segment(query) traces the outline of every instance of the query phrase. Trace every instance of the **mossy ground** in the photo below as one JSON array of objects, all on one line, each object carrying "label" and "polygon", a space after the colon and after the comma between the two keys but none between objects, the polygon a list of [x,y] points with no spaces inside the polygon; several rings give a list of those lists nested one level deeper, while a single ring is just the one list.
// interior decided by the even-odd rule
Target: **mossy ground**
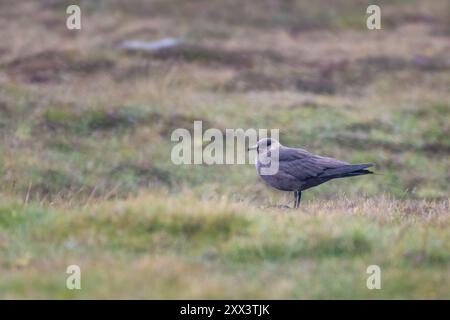
[{"label": "mossy ground", "polygon": [[[0,293],[3,298],[288,298],[448,298],[450,253],[448,227],[450,219],[448,202],[440,203],[410,200],[401,201],[384,198],[356,201],[345,199],[308,203],[297,211],[258,208],[249,204],[232,204],[226,199],[219,201],[201,201],[188,194],[177,196],[160,194],[151,196],[145,195],[122,201],[106,201],[84,209],[63,209],[18,204],[5,200],[0,210],[0,251],[2,256]],[[67,290],[65,286],[66,267],[73,264],[79,265],[82,271],[82,290]],[[379,265],[382,272],[382,290],[368,290],[366,285],[368,265]]]},{"label": "mossy ground", "polygon": [[[366,30],[366,1],[183,1],[78,1],[82,9],[82,31],[70,31],[65,28],[65,8],[74,1],[3,1],[0,5],[0,85],[0,271],[0,298],[441,298],[448,298],[449,277],[450,105],[449,18],[448,1],[378,1],[382,9],[382,31]],[[280,128],[280,142],[351,162],[376,162],[378,175],[331,182],[304,193],[302,208],[296,212],[276,207],[292,203],[293,196],[270,190],[259,180],[252,165],[176,166],[170,160],[172,130],[179,128],[192,128],[194,120],[202,120],[207,128]],[[154,40],[167,37],[184,38],[187,45],[153,54],[120,50],[117,45],[124,40]],[[82,291],[64,289],[68,263],[82,266]],[[371,264],[379,264],[383,271],[382,290],[367,290],[365,269]]]}]

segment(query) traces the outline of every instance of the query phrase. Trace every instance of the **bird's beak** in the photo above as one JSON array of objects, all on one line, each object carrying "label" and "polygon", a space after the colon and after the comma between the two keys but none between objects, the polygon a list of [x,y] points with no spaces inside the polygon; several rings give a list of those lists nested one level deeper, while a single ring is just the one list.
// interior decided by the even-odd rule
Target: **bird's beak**
[{"label": "bird's beak", "polygon": [[257,145],[253,145],[255,146],[250,146],[248,149],[248,151],[257,149]]}]

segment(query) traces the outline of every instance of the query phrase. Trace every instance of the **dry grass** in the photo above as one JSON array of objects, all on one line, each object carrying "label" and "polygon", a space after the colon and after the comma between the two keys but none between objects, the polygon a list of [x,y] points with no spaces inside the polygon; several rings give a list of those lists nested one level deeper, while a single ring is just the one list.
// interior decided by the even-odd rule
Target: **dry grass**
[{"label": "dry grass", "polygon": [[[450,166],[450,84],[448,0],[382,2],[383,31],[369,31],[365,27],[366,1],[348,0],[331,3],[327,1],[238,1],[214,1],[82,1],[82,31],[67,31],[65,25],[67,1],[41,1],[1,2],[0,9],[0,95],[0,194],[4,200],[0,212],[0,267],[2,271],[1,297],[120,298],[204,298],[358,298],[448,298],[448,230]],[[281,142],[352,162],[375,162],[381,175],[331,182],[305,193],[303,206],[298,212],[279,209],[280,205],[289,204],[293,196],[271,191],[257,179],[253,166],[174,166],[170,160],[170,134],[176,127],[191,128],[194,120],[203,120],[206,128],[281,128]],[[135,39],[150,41],[168,37],[184,38],[187,45],[153,54],[118,50],[119,42]],[[83,264],[83,291],[73,292],[64,289],[65,268],[69,263]],[[365,266],[377,262],[384,271],[383,290],[376,292],[365,289]]]},{"label": "dry grass", "polygon": [[[125,201],[101,202],[83,209],[67,209],[17,205],[13,203],[2,205],[0,225],[2,232],[0,249],[4,260],[0,266],[3,277],[0,287],[1,298],[282,298],[448,298],[449,269],[449,202],[409,201],[397,201],[385,197],[358,201],[344,199],[307,204],[298,210],[258,209],[253,205],[231,203],[226,199],[211,201],[199,201],[191,194],[174,195],[160,194],[152,196],[146,195]],[[78,264],[82,269],[82,290],[74,292],[65,289],[65,268],[71,264]],[[366,267],[374,263],[382,268],[382,290],[372,291],[366,288]]]}]

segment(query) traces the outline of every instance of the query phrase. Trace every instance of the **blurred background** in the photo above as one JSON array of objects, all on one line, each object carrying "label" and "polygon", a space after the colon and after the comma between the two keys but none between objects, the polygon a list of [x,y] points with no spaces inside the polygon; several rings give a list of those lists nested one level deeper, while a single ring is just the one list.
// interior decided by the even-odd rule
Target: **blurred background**
[{"label": "blurred background", "polygon": [[[448,0],[333,1],[257,0],[186,0],[0,1],[0,298],[362,298],[444,298],[449,296],[450,235],[449,230],[450,152],[450,11]],[[379,175],[333,181],[305,192],[300,210],[276,210],[275,204],[292,205],[293,196],[270,189],[259,180],[253,165],[174,165],[171,161],[171,133],[178,128],[192,129],[194,120],[202,120],[204,129],[279,128],[281,143],[355,163],[375,162]],[[366,289],[367,265],[376,263],[383,269],[382,291]],[[66,289],[66,266],[74,264],[82,268],[82,290]],[[66,8],[73,3],[81,7],[81,30],[66,29]],[[367,30],[368,4],[380,5],[382,30]]]},{"label": "blurred background", "polygon": [[[332,198],[339,192],[373,194],[389,193],[398,197],[439,199],[448,195],[450,182],[450,49],[449,2],[445,0],[423,1],[363,1],[359,0],[323,1],[264,0],[252,1],[147,1],[139,0],[61,1],[49,0],[16,2],[3,0],[0,4],[0,186],[2,192],[43,201],[87,196],[102,197],[123,197],[141,190],[194,188],[203,197],[214,197],[221,194],[253,200],[267,197],[278,202],[278,193],[270,191],[257,179],[253,166],[174,166],[170,160],[170,133],[178,127],[192,129],[194,120],[203,120],[205,128],[280,128],[281,143],[291,146],[302,146],[313,152],[344,159],[351,162],[376,162],[383,176],[329,183],[307,193],[306,197]],[[165,38],[180,39],[174,46],[150,50],[126,49],[126,41],[158,41]],[[379,4],[382,10],[382,30],[369,31],[366,27],[366,9],[369,4]],[[82,30],[67,30],[65,9],[72,3],[80,4],[82,14]]]}]

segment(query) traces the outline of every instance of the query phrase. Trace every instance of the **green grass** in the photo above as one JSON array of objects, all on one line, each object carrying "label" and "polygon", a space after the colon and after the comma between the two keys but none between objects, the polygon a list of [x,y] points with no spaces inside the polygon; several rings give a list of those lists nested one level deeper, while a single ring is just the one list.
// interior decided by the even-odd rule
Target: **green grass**
[{"label": "green grass", "polygon": [[[141,196],[132,200],[100,203],[90,207],[69,209],[19,205],[5,199],[1,208],[0,230],[2,235],[0,249],[2,256],[0,298],[288,298],[448,298],[450,255],[448,228],[449,224],[448,204],[411,201],[405,202],[384,198],[353,202],[347,199],[306,205],[298,211],[256,208],[252,205],[230,204],[227,200],[211,201],[192,200],[192,195],[171,196],[171,201],[166,201],[167,193],[151,196]],[[65,289],[66,267],[72,264],[80,265],[82,272],[82,289],[77,292]],[[368,290],[366,286],[366,268],[373,264],[380,265],[382,272],[382,290]]]},{"label": "green grass", "polygon": [[[0,7],[0,80],[0,298],[448,298],[449,251],[448,226],[450,183],[450,66],[448,60],[448,1],[381,1],[383,31],[367,31],[364,0],[330,1],[182,1],[82,1],[82,31],[65,30],[65,1],[26,1],[12,6],[6,1]],[[293,195],[271,190],[260,181],[252,165],[175,166],[171,161],[171,133],[178,128],[192,129],[195,120],[202,120],[205,128],[280,129],[280,141],[287,146],[301,146],[315,153],[356,163],[375,162],[378,175],[332,181],[304,193],[300,211],[283,210],[279,205],[292,204]],[[168,37],[184,38],[186,45],[154,54],[122,51],[116,45],[124,40],[155,40]],[[65,290],[65,268],[72,263],[82,266],[83,291]],[[366,269],[369,264],[379,264],[383,271],[382,291],[366,290]]]}]

